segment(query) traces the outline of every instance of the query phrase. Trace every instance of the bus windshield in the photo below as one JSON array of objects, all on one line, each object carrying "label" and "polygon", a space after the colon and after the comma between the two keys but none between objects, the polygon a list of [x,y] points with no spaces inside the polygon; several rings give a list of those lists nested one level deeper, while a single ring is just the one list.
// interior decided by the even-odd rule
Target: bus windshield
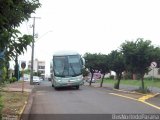
[{"label": "bus windshield", "polygon": [[53,59],[53,67],[55,76],[63,77],[70,76],[76,76],[81,74],[82,64],[80,58],[80,56],[76,55],[69,55],[67,56],[54,56]]}]

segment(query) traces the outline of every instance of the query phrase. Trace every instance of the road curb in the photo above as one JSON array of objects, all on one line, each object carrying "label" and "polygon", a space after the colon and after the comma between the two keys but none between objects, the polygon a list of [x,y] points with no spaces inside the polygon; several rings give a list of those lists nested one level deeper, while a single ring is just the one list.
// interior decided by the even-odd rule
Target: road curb
[{"label": "road curb", "polygon": [[24,110],[28,102],[26,101],[25,100],[25,104],[24,104],[22,109],[19,114],[18,120],[20,120],[23,112],[24,112]]},{"label": "road curb", "polygon": [[[122,95],[120,94],[110,93],[110,94],[125,98],[133,100],[140,102],[141,102],[155,108],[160,110],[160,107],[155,105],[151,103],[146,101],[147,100],[156,96],[160,94],[160,93],[149,94],[145,94],[134,91],[135,92],[131,91],[130,91],[119,89],[120,90],[112,88],[112,90],[123,92],[125,92],[135,94],[139,94],[143,96],[137,99],[127,96]],[[91,85],[92,86],[88,85],[88,86],[92,87],[97,88],[99,87],[97,86]],[[99,88],[106,88],[104,87],[100,87]]]},{"label": "road curb", "polygon": [[35,88],[33,88],[29,95],[28,99],[24,107],[24,109],[21,114],[20,117],[20,119],[18,120],[29,120],[29,116],[32,106],[34,96],[33,89]]}]

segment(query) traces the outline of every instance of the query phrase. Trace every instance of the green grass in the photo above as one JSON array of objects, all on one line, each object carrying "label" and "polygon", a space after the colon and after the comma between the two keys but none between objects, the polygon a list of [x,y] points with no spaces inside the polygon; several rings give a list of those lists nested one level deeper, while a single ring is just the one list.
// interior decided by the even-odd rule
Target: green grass
[{"label": "green grass", "polygon": [[[122,79],[120,83],[120,84],[129,85],[137,86],[141,86],[141,80],[124,80]],[[160,88],[160,80],[144,80],[145,86],[150,87],[156,87]],[[104,79],[104,83],[113,84],[117,82],[117,80],[108,79]],[[101,81],[100,79],[99,83]]]}]

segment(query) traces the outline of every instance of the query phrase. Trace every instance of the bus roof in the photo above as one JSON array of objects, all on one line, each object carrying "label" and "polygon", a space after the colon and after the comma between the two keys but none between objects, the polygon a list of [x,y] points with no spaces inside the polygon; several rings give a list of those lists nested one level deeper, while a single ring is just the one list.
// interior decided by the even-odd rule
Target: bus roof
[{"label": "bus roof", "polygon": [[53,56],[60,56],[73,55],[81,55],[77,52],[75,51],[58,51],[54,53]]}]

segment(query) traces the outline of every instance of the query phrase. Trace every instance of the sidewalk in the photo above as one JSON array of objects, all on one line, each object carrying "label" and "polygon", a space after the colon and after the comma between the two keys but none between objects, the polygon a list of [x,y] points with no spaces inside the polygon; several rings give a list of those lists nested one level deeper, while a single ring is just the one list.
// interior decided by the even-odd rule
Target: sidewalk
[{"label": "sidewalk", "polygon": [[22,81],[17,81],[19,82],[10,83],[12,84],[8,84],[2,89],[5,91],[22,91],[22,84],[24,87],[23,91],[24,90],[26,92],[32,92],[32,90],[34,87],[34,85],[30,85],[30,83],[31,82],[27,81],[28,82],[24,81],[24,85]]},{"label": "sidewalk", "polygon": [[[139,87],[139,86],[125,85],[120,84],[120,90],[133,91],[137,90]],[[152,93],[157,94],[155,93],[160,93],[160,88],[154,87],[149,87],[149,89],[150,89]],[[114,89],[114,85],[112,84],[103,83],[103,85],[102,86],[106,88]],[[92,86],[99,87],[100,87],[100,83],[92,83]],[[89,83],[85,83],[85,85],[89,85]]]}]

